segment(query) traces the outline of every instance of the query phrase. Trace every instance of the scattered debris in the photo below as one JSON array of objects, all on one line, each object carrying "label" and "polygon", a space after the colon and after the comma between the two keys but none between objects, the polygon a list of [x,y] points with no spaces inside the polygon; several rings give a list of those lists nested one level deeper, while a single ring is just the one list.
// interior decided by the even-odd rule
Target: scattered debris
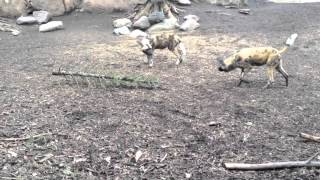
[{"label": "scattered debris", "polygon": [[40,25],[39,30],[39,32],[47,32],[57,30],[63,29],[64,28],[63,26],[63,22],[61,21],[51,21],[45,24]]},{"label": "scattered debris", "polygon": [[138,150],[135,154],[135,162],[138,162],[141,157],[143,154],[144,153],[140,150]]},{"label": "scattered debris", "polygon": [[87,160],[87,158],[74,158],[73,163],[74,164],[76,164],[82,162],[86,162]]},{"label": "scattered debris", "polygon": [[167,152],[162,159],[161,157],[161,160],[159,161],[160,163],[164,161],[166,159],[167,155]]},{"label": "scattered debris", "polygon": [[15,152],[10,150],[7,152],[11,157],[17,157],[19,155]]},{"label": "scattered debris", "polygon": [[239,9],[239,13],[246,14],[246,15],[250,14],[250,9]]},{"label": "scattered debris", "polygon": [[212,121],[211,122],[210,121],[208,125],[211,126],[220,126],[222,124],[220,122]]},{"label": "scattered debris", "polygon": [[107,156],[105,159],[105,160],[108,164],[109,166],[111,163],[111,156]]},{"label": "scattered debris", "polygon": [[192,174],[190,173],[185,173],[185,175],[186,179],[190,179],[192,176]]},{"label": "scattered debris", "polygon": [[42,163],[48,160],[54,156],[54,155],[50,153],[45,155],[44,156],[44,157],[37,162]]}]

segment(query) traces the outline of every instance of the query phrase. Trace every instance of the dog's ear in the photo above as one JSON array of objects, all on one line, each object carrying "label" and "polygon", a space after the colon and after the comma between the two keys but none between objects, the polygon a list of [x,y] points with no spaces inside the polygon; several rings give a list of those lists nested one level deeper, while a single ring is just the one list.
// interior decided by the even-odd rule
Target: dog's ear
[{"label": "dog's ear", "polygon": [[235,55],[235,62],[237,62],[241,61],[241,57],[239,55]]}]

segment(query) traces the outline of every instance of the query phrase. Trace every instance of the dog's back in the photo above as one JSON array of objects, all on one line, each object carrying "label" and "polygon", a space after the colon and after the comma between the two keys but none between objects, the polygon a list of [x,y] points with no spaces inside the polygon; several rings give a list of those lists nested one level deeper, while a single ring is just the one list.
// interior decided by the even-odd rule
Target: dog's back
[{"label": "dog's back", "polygon": [[241,56],[241,60],[248,61],[252,61],[256,63],[257,65],[261,64],[261,65],[265,64],[270,57],[279,55],[278,50],[274,48],[270,47],[255,47],[253,48],[244,48],[242,49],[237,53],[240,58]]}]

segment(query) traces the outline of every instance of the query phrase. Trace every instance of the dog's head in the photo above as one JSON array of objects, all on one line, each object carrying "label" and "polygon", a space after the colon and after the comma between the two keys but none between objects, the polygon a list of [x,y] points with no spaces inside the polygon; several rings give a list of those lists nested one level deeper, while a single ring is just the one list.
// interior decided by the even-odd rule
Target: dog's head
[{"label": "dog's head", "polygon": [[152,45],[150,36],[138,36],[137,38],[137,42],[141,47],[143,51],[148,49],[152,49]]},{"label": "dog's head", "polygon": [[235,55],[232,55],[226,58],[224,57],[218,57],[217,60],[219,64],[218,70],[220,71],[227,72],[234,70],[237,66],[236,67],[237,62],[241,61],[240,60],[240,58],[237,54],[233,54]]}]

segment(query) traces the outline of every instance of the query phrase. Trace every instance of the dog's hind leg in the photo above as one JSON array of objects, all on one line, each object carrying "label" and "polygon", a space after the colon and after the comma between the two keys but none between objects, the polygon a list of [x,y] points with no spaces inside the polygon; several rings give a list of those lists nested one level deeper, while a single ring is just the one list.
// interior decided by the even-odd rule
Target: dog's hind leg
[{"label": "dog's hind leg", "polygon": [[177,58],[176,65],[178,65],[186,60],[186,50],[183,44],[184,43],[179,43],[172,52],[173,52],[178,59]]},{"label": "dog's hind leg", "polygon": [[267,83],[264,87],[265,89],[270,87],[274,82],[274,68],[275,70],[274,66],[268,66],[267,68],[267,72],[268,78],[269,78]]},{"label": "dog's hind leg", "polygon": [[279,64],[276,68],[277,71],[285,78],[286,82],[286,86],[288,87],[288,82],[289,76],[287,72],[285,71],[282,65],[282,59],[281,59]]}]

